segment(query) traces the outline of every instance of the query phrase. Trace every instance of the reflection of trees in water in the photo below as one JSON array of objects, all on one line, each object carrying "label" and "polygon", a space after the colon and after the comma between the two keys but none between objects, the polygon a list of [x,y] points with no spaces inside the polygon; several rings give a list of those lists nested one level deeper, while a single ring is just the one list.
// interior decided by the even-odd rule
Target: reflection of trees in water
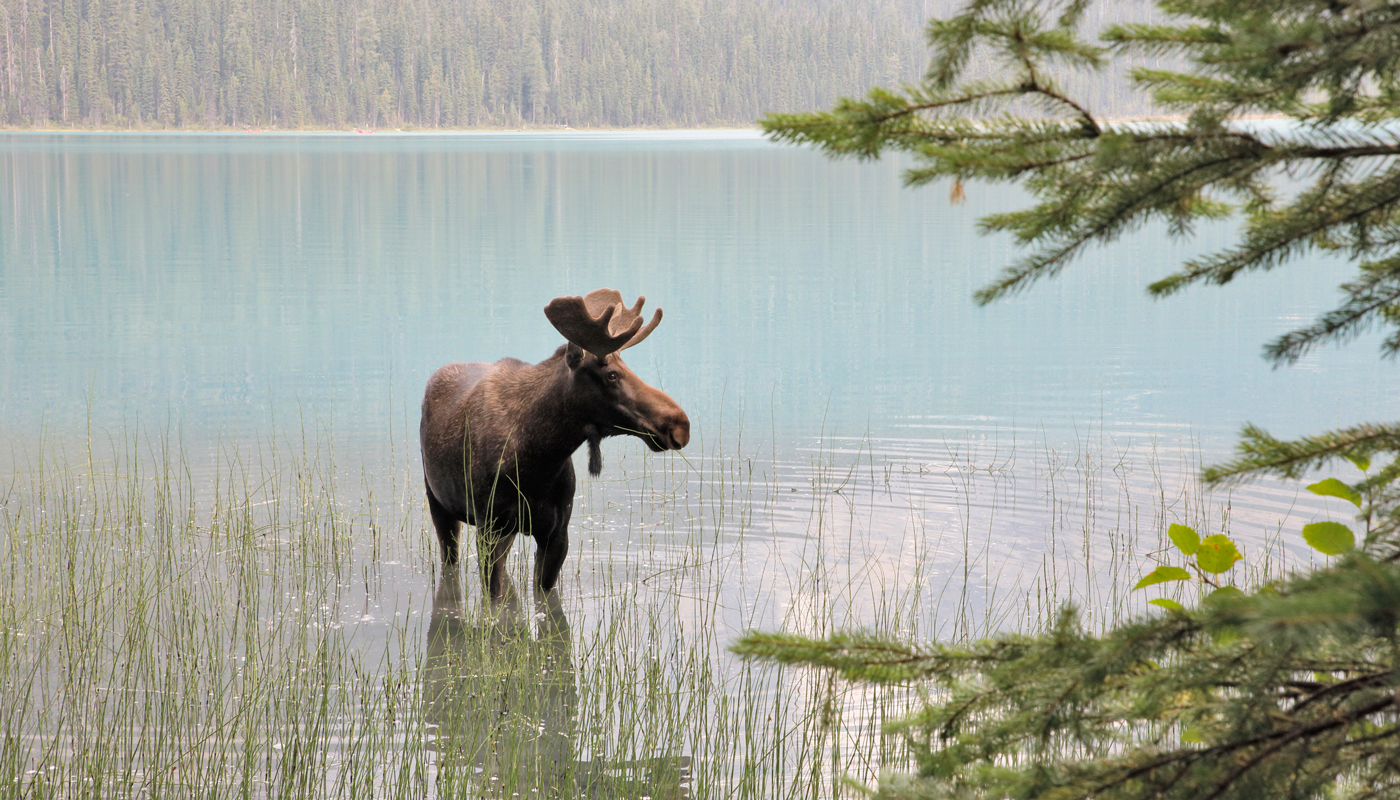
[{"label": "reflection of trees in water", "polygon": [[535,595],[532,620],[525,619],[514,586],[507,584],[504,600],[469,614],[464,606],[460,571],[447,568],[435,592],[423,673],[426,721],[437,735],[429,747],[438,753],[439,796],[536,797],[570,796],[667,798],[688,796],[690,758],[665,757],[638,761],[577,761],[573,750],[578,702],[571,629],[556,592]]}]

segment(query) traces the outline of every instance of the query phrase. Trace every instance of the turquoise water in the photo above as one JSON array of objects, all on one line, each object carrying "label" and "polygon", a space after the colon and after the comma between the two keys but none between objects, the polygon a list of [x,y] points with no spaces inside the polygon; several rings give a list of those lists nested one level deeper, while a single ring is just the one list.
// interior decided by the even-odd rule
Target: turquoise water
[{"label": "turquoise water", "polygon": [[[1393,365],[1377,360],[1374,339],[1310,355],[1295,367],[1273,370],[1257,356],[1265,340],[1326,310],[1347,270],[1335,261],[1302,264],[1153,302],[1143,288],[1194,253],[1230,242],[1229,225],[1209,227],[1184,244],[1151,229],[1087,255],[1056,280],[984,309],[970,295],[1017,253],[1005,238],[979,236],[977,218],[1024,202],[1015,188],[969,186],[966,204],[950,204],[946,187],[903,189],[900,161],[840,162],[735,132],[304,135],[6,134],[0,137],[0,408],[9,457],[29,452],[42,435],[61,444],[139,424],[178,437],[198,462],[205,443],[324,424],[354,459],[379,460],[392,448],[402,456],[401,483],[416,481],[417,407],[425,379],[437,366],[454,360],[543,359],[561,342],[540,311],[552,297],[609,286],[665,309],[665,322],[628,360],[641,377],[665,389],[689,411],[695,437],[687,458],[762,456],[772,486],[796,488],[859,462],[884,479],[883,494],[862,509],[862,536],[894,546],[912,525],[967,530],[1034,566],[1053,509],[1040,499],[1055,463],[1083,466],[1085,449],[1128,492],[1187,491],[1197,462],[1225,457],[1245,420],[1287,437],[1391,414]],[[1222,499],[1233,519],[1275,528],[1299,525],[1296,489],[1264,484]],[[796,491],[791,506],[775,491],[766,535],[800,546],[811,534],[812,499]],[[647,458],[638,442],[612,440],[604,448],[610,470]],[[969,488],[977,467],[992,467],[1018,490]]]},{"label": "turquoise water", "polygon": [[666,309],[666,321],[645,347],[628,352],[633,366],[684,402],[701,433],[743,427],[788,449],[823,435],[872,436],[907,446],[975,430],[1028,431],[1062,445],[1089,423],[1116,432],[1191,431],[1215,455],[1247,419],[1287,436],[1387,414],[1386,373],[1369,341],[1315,354],[1293,369],[1273,370],[1257,356],[1265,340],[1327,308],[1345,271],[1337,264],[1297,265],[1163,301],[1148,300],[1142,288],[1199,249],[1227,243],[1228,227],[1203,231],[1198,244],[1177,244],[1150,229],[1075,263],[1061,279],[989,308],[976,308],[969,295],[1016,254],[1005,239],[978,236],[976,218],[1021,202],[1015,190],[975,186],[964,205],[950,205],[945,188],[903,189],[900,162],[831,162],[811,152],[775,146],[747,132],[677,134],[515,134],[442,136],[6,135],[0,138],[0,326],[4,342],[0,405],[9,436],[22,438],[43,422],[59,433],[86,424],[174,420],[194,434],[257,426],[300,409],[333,410],[337,432],[372,440],[394,419],[413,417],[426,375],[447,361],[545,358],[560,339],[539,313],[550,297],[610,286]]}]

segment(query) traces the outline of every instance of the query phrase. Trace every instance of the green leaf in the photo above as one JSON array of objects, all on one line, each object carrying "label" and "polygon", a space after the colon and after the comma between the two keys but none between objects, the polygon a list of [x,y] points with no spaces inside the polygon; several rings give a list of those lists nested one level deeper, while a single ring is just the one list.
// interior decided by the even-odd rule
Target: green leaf
[{"label": "green leaf", "polygon": [[1185,611],[1184,607],[1179,603],[1173,600],[1166,598],[1159,598],[1148,601],[1150,604],[1174,611]]},{"label": "green leaf", "polygon": [[1194,529],[1188,526],[1179,524],[1171,524],[1168,531],[1169,537],[1181,552],[1188,556],[1195,554],[1200,544],[1200,536]]},{"label": "green leaf", "polygon": [[1369,468],[1370,460],[1368,457],[1359,455],[1347,455],[1344,457],[1360,470],[1364,472]]},{"label": "green leaf", "polygon": [[1201,728],[1192,726],[1185,729],[1181,735],[1181,741],[1185,743],[1191,743],[1200,744],[1205,742]]},{"label": "green leaf", "polygon": [[1223,573],[1232,568],[1235,562],[1243,558],[1230,538],[1222,534],[1216,534],[1206,538],[1201,542],[1196,554],[1197,565],[1204,571],[1215,574]]},{"label": "green leaf", "polygon": [[1362,501],[1361,495],[1350,486],[1335,478],[1329,478],[1305,487],[1310,491],[1318,495],[1338,497],[1350,501],[1360,509]]},{"label": "green leaf", "polygon": [[1328,555],[1340,555],[1353,549],[1355,545],[1355,537],[1350,528],[1339,522],[1325,521],[1304,525],[1302,531],[1304,539],[1316,550]]},{"label": "green leaf", "polygon": [[1190,579],[1190,573],[1180,567],[1164,566],[1159,566],[1150,573],[1144,577],[1134,586],[1134,590],[1165,582]]},{"label": "green leaf", "polygon": [[1382,733],[1385,729],[1377,725],[1373,721],[1363,719],[1350,726],[1348,730],[1348,736],[1354,738],[1369,737]]},{"label": "green leaf", "polygon": [[1212,602],[1220,600],[1231,599],[1245,596],[1244,592],[1236,587],[1232,586],[1223,586],[1215,589],[1203,598],[1203,602]]}]

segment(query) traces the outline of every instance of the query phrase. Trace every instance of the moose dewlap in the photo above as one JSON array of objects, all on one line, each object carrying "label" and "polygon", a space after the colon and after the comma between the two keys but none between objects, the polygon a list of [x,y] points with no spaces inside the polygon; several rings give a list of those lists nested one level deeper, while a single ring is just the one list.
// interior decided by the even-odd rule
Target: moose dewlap
[{"label": "moose dewlap", "polygon": [[620,351],[643,341],[662,320],[660,308],[643,327],[643,295],[628,309],[618,291],[601,288],[583,297],[557,297],[544,308],[545,316],[567,341],[552,356],[533,366],[509,357],[492,364],[457,362],[441,367],[429,378],[423,399],[420,439],[428,503],[445,564],[457,563],[459,526],[464,522],[477,529],[482,575],[492,597],[501,598],[505,587],[504,560],[518,532],[535,537],[535,584],[547,591],[554,587],[568,550],[567,532],[576,484],[571,455],[587,441],[590,474],[601,472],[601,439],[622,433],[639,437],[655,452],[683,449],[689,441],[689,417],[670,396],[644,382],[622,362]]}]

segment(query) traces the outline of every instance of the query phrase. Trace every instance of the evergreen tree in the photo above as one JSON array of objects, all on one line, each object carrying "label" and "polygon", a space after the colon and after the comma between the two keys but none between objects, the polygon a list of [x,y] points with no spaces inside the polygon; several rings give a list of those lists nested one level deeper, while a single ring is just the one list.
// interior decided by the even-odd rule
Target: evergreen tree
[{"label": "evergreen tree", "polygon": [[[864,19],[910,16],[922,0],[810,0],[776,5],[759,0],[685,0],[684,5],[642,0],[348,0],[0,0],[0,125],[102,127],[448,127],[544,125],[744,125],[779,98],[791,74],[822,81],[813,102],[823,102],[861,87],[860,75],[888,61],[909,77],[921,69],[923,54],[914,25],[871,29]],[[800,44],[814,25],[837,31],[830,52],[815,53]],[[731,74],[727,58],[742,36],[761,31],[742,68]]]},{"label": "evergreen tree", "polygon": [[[987,304],[1059,273],[1083,250],[1159,220],[1184,237],[1197,222],[1243,211],[1238,243],[1194,260],[1148,288],[1157,297],[1294,261],[1334,270],[1341,254],[1356,266],[1337,308],[1265,345],[1264,356],[1284,366],[1320,345],[1343,342],[1370,328],[1383,329],[1382,357],[1400,354],[1400,6],[1371,0],[1159,0],[1161,23],[1109,26],[1095,42],[1084,33],[1088,1],[971,0],[960,14],[927,25],[934,56],[923,83],[840,102],[829,112],[769,115],[762,125],[775,140],[814,145],[834,156],[877,158],[889,148],[914,155],[910,185],[950,179],[956,198],[969,180],[1018,182],[1036,198],[1029,208],[983,219],[985,230],[1009,232],[1031,251],[975,296]],[[1395,672],[1400,616],[1400,423],[1369,423],[1289,442],[1247,425],[1237,460],[1205,471],[1207,483],[1228,483],[1267,473],[1294,478],[1336,459],[1349,459],[1371,476],[1351,487],[1332,478],[1308,488],[1355,502],[1367,529],[1359,548],[1339,522],[1306,526],[1309,544],[1340,559],[1328,567],[1254,592],[1216,591],[1194,610],[1161,599],[1167,613],[1092,635],[1068,609],[1040,636],[1003,635],[964,647],[918,646],[873,636],[839,635],[826,640],[754,633],[735,646],[744,656],[828,667],[860,681],[933,683],[923,709],[894,727],[913,747],[918,772],[881,779],[881,797],[1092,798],[1235,798],[1400,797],[1400,676]],[[1113,121],[1068,87],[1074,71],[1099,71],[1135,57],[1174,59],[1184,69],[1135,68],[1131,80],[1179,118],[1169,121]],[[1171,537],[1184,554],[1208,550],[1193,531],[1174,526]],[[1139,585],[1188,577],[1180,568],[1159,568]],[[1229,563],[1201,566],[1203,575],[1229,568]],[[1288,121],[1248,122],[1259,115]]]}]

